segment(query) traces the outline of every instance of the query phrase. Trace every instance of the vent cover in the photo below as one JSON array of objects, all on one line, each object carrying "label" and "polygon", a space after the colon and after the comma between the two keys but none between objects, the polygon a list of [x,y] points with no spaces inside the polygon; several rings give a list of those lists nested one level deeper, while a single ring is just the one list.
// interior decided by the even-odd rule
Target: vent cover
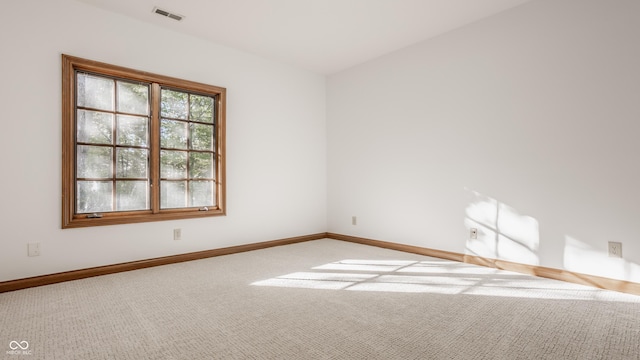
[{"label": "vent cover", "polygon": [[160,15],[179,21],[183,20],[184,16],[172,13],[168,11],[161,9],[157,7],[154,7],[153,12]]}]

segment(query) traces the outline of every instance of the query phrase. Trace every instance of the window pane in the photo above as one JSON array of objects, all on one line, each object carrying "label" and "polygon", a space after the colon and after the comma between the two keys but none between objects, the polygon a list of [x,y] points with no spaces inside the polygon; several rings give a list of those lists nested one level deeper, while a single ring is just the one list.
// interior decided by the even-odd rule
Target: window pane
[{"label": "window pane", "polygon": [[198,178],[213,178],[213,157],[211,153],[189,153],[189,177],[193,179]]},{"label": "window pane", "polygon": [[110,111],[114,111],[114,81],[110,79],[82,73],[77,73],[77,105],[80,107],[84,107]]},{"label": "window pane", "polygon": [[215,205],[213,197],[213,181],[190,181],[190,200],[191,206],[195,206],[199,207],[206,206],[213,206]]},{"label": "window pane", "polygon": [[111,178],[113,173],[112,168],[112,147],[97,146],[79,145],[77,147],[77,178]]},{"label": "window pane", "polygon": [[190,95],[190,120],[202,122],[213,123],[214,106],[214,102],[212,97],[196,95]]},{"label": "window pane", "polygon": [[116,197],[117,209],[118,211],[131,210],[144,210],[149,209],[148,192],[148,185],[147,181],[116,181]]},{"label": "window pane", "polygon": [[187,152],[179,151],[170,151],[162,150],[160,155],[161,159],[161,178],[176,179],[187,179]]},{"label": "window pane", "polygon": [[162,119],[161,124],[160,134],[161,138],[161,147],[164,148],[187,149],[187,123],[185,122]]},{"label": "window pane", "polygon": [[188,94],[181,92],[163,89],[161,92],[161,117],[171,118],[178,119],[187,119],[188,107]]},{"label": "window pane", "polygon": [[119,178],[147,178],[148,170],[148,150],[144,149],[126,148],[117,148],[116,177]]},{"label": "window pane", "polygon": [[147,115],[149,114],[149,86],[121,81],[117,81],[117,87],[118,95],[117,108],[119,112]]},{"label": "window pane", "polygon": [[118,115],[117,120],[117,145],[124,145],[148,147],[148,117],[138,117],[122,115]]},{"label": "window pane", "polygon": [[213,125],[197,124],[193,123],[195,124],[191,124],[191,149],[198,150],[213,150]]},{"label": "window pane", "polygon": [[112,182],[108,181],[77,181],[77,196],[76,213],[88,213],[112,211]]},{"label": "window pane", "polygon": [[77,110],[77,141],[79,142],[97,144],[112,144],[113,130],[113,114],[83,110]]},{"label": "window pane", "polygon": [[[61,178],[62,228],[68,228],[196,218],[226,215],[226,182],[217,181],[225,177],[226,88],[219,87],[80,58],[62,54],[62,70],[61,107],[62,121]],[[197,211],[206,206],[212,211]],[[91,216],[95,212],[104,216]]]},{"label": "window pane", "polygon": [[161,181],[161,208],[165,209],[168,208],[179,208],[186,207],[186,182],[182,181]]}]

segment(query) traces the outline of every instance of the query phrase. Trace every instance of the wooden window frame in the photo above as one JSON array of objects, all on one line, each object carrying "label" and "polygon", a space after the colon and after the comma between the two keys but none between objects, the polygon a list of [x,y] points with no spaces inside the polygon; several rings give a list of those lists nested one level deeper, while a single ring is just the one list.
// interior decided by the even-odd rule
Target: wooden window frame
[{"label": "wooden window frame", "polygon": [[[72,228],[194,218],[226,215],[226,155],[225,148],[226,92],[225,88],[200,83],[146,72],[62,54],[62,228]],[[76,72],[80,71],[125,80],[150,84],[151,92],[149,100],[151,109],[150,132],[150,210],[130,211],[119,211],[100,213],[101,217],[93,217],[87,214],[76,214],[76,107]],[[204,208],[192,207],[188,208],[160,209],[160,91],[161,87],[169,88],[191,93],[212,96],[216,99],[214,128],[215,144],[214,150],[215,178],[214,190],[215,206]]]}]

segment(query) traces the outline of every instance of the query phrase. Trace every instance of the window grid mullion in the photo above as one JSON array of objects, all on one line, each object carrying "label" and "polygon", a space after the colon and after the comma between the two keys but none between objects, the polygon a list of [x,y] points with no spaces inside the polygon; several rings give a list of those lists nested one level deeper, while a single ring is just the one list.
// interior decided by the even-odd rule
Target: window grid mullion
[{"label": "window grid mullion", "polygon": [[160,213],[160,191],[161,187],[160,172],[160,112],[160,98],[161,94],[160,85],[157,83],[151,83],[151,109],[151,124],[150,129],[151,133],[150,140],[150,145],[151,149],[150,154],[151,158],[150,165],[150,180],[151,204],[152,213]]},{"label": "window grid mullion", "polygon": [[112,107],[114,110],[114,117],[112,131],[112,152],[113,156],[112,165],[112,211],[117,211],[117,191],[116,187],[117,169],[117,155],[118,150],[116,145],[117,141],[118,118],[118,110],[117,106],[118,88],[116,79],[111,79],[113,82],[113,88],[114,90]]},{"label": "window grid mullion", "polygon": [[186,203],[187,207],[191,207],[190,194],[191,179],[190,172],[191,147],[192,130],[191,115],[190,113],[191,109],[191,94],[188,94],[187,97],[187,155],[187,176],[185,196],[186,196]]}]

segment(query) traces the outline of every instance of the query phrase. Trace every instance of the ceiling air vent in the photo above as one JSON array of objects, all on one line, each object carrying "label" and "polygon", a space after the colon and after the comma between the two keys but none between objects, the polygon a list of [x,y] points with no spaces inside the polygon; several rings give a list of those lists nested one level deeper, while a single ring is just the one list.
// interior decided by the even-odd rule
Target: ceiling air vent
[{"label": "ceiling air vent", "polygon": [[172,13],[168,11],[161,9],[157,7],[154,7],[153,12],[160,15],[179,21],[181,21],[184,17],[184,16]]}]

